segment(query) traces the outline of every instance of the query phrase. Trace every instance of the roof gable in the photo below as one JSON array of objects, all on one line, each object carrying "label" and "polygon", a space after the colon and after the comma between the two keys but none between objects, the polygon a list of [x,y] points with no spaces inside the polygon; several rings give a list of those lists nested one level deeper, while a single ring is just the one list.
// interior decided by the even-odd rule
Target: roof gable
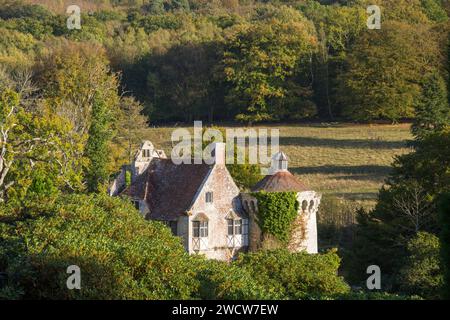
[{"label": "roof gable", "polygon": [[169,159],[160,159],[154,158],[146,171],[135,180],[122,194],[135,198],[145,200],[150,212],[146,217],[150,219],[161,220],[173,220],[180,216],[185,214],[190,208],[200,188],[208,176],[213,166],[205,164],[184,164],[176,165]]}]

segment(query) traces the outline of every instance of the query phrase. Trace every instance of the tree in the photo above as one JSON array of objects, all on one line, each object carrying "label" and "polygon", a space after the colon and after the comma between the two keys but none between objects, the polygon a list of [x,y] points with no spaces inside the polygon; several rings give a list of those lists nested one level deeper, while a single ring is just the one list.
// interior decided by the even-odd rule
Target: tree
[{"label": "tree", "polygon": [[302,70],[308,69],[311,57],[316,44],[313,25],[300,14],[292,9],[283,8],[263,21],[248,25],[237,25],[235,32],[228,38],[223,60],[225,78],[231,84],[232,88],[227,98],[229,102],[236,105],[240,111],[236,119],[249,123],[287,118],[298,118],[307,117],[315,114],[315,107],[308,98],[310,92],[308,86],[299,79]]},{"label": "tree", "polygon": [[121,165],[130,163],[133,159],[134,153],[142,139],[143,130],[149,126],[147,125],[148,118],[143,115],[143,107],[134,97],[123,97],[120,101],[120,111],[114,124],[114,133],[111,143],[111,167],[109,171],[117,170]]},{"label": "tree", "polygon": [[441,256],[441,264],[443,271],[444,275],[443,296],[444,299],[450,299],[450,192],[441,196],[439,211],[440,213],[439,220],[442,227],[440,236]]},{"label": "tree", "polygon": [[[414,105],[421,93],[420,87],[425,75],[439,65],[440,50],[437,42],[427,26],[421,25],[411,25],[400,22],[391,22],[385,21],[381,30],[370,30],[364,33],[358,39],[348,56],[346,70],[340,75],[338,91],[344,115],[350,119],[368,121],[378,119],[388,119],[392,121],[414,116]],[[422,50],[416,50],[417,46],[421,46]]]},{"label": "tree", "polygon": [[422,94],[415,108],[415,115],[414,122],[412,126],[412,132],[416,139],[421,140],[425,138],[428,134],[441,131],[450,123],[450,108],[448,101],[446,85],[444,80],[436,70],[425,79],[422,89]]},{"label": "tree", "polygon": [[314,99],[317,103],[319,116],[332,119],[339,114],[334,95],[334,89],[337,85],[336,80],[337,75],[341,70],[352,45],[355,41],[366,28],[366,21],[367,17],[363,6],[337,6],[321,5],[319,2],[309,1],[303,10],[308,18],[313,21],[317,32],[318,43],[313,65],[314,75],[313,79],[314,93]]},{"label": "tree", "polygon": [[119,102],[118,91],[118,79],[116,74],[111,74],[107,58],[103,49],[96,45],[85,43],[75,43],[64,41],[60,44],[50,46],[48,53],[42,56],[40,64],[36,67],[37,71],[36,80],[43,85],[44,96],[56,113],[70,120],[76,133],[87,134],[91,123],[92,110],[95,100],[101,98],[110,110],[116,110]]},{"label": "tree", "polygon": [[[161,223],[144,220],[134,208],[130,201],[105,195],[72,195],[61,196],[55,203],[44,209],[34,218],[18,219],[15,210],[5,211],[0,208],[0,271],[7,275],[6,285],[0,289],[0,297],[4,297],[9,292],[15,292],[14,298],[35,299],[188,299],[197,291],[198,283],[192,264],[179,239],[173,236],[168,228]],[[80,268],[82,290],[68,290],[66,284],[68,278],[67,269],[74,264]]]},{"label": "tree", "polygon": [[408,242],[407,247],[408,256],[404,265],[400,273],[400,288],[405,292],[412,295],[418,295],[427,299],[440,299],[443,282],[443,274],[440,266],[439,253],[439,238],[432,234],[424,232],[420,232]]},{"label": "tree", "polygon": [[111,113],[106,104],[99,95],[96,95],[93,102],[91,120],[91,124],[89,130],[89,135],[86,146],[85,155],[89,162],[85,174],[87,181],[88,192],[98,192],[104,189],[105,184],[108,180],[108,172],[107,167],[109,154],[108,152],[109,142],[111,138],[111,124],[112,120]]},{"label": "tree", "polygon": [[448,128],[440,132],[430,134],[423,140],[417,141],[415,151],[409,154],[398,157],[395,161],[391,173],[379,193],[378,201],[374,209],[367,213],[363,209],[359,212],[355,238],[351,252],[350,265],[354,271],[355,281],[362,280],[365,275],[364,268],[369,265],[376,264],[380,266],[386,279],[385,283],[390,283],[394,286],[404,258],[407,257],[407,243],[421,231],[437,235],[441,227],[438,221],[437,206],[439,195],[450,192],[450,132]]},{"label": "tree", "polygon": [[73,190],[80,187],[79,163],[77,155],[80,151],[80,136],[69,134],[72,129],[70,124],[62,118],[43,108],[31,112],[24,109],[18,94],[10,89],[6,89],[1,93],[0,102],[0,146],[1,150],[0,159],[0,198],[2,202],[13,198],[17,200],[22,199],[32,181],[32,174],[38,165],[45,165],[48,174],[54,173],[56,184],[60,187],[68,187]]}]

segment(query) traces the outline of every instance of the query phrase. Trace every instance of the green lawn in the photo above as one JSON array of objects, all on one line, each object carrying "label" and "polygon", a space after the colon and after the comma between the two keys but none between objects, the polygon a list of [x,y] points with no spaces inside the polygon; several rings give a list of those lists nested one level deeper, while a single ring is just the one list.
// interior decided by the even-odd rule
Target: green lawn
[{"label": "green lawn", "polygon": [[[407,140],[412,138],[407,124],[393,125],[366,125],[344,124],[303,124],[299,125],[285,125],[257,126],[253,128],[278,128],[280,132],[280,147],[290,158],[289,168],[298,178],[315,190],[327,194],[334,195],[340,198],[368,205],[373,204],[376,199],[378,190],[389,172],[391,163],[396,155],[407,153],[411,151],[406,145]],[[171,148],[170,136],[175,127],[159,127],[157,128],[150,128],[143,133],[143,138],[151,140],[157,148],[163,148],[169,156]]]}]

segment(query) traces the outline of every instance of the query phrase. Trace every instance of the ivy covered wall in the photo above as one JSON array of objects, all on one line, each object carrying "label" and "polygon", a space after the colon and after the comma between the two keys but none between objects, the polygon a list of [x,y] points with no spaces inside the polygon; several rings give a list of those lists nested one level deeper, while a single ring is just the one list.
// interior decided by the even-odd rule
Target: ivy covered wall
[{"label": "ivy covered wall", "polygon": [[298,214],[299,205],[297,199],[297,192],[275,192],[271,193],[263,191],[251,194],[257,199],[258,206],[257,215],[259,227],[260,227],[263,234],[269,234],[273,236],[283,244],[287,244],[289,240],[294,221]]}]

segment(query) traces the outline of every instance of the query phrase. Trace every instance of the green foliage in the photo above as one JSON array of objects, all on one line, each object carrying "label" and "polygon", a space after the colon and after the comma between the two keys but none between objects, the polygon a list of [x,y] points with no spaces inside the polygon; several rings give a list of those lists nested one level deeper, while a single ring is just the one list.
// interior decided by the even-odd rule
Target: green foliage
[{"label": "green foliage", "polygon": [[1,22],[0,24],[0,33],[3,35],[0,38],[0,64],[4,66],[5,69],[19,71],[31,67],[33,62],[35,52],[37,46],[37,42],[32,35],[1,27]]},{"label": "green foliage", "polygon": [[[440,0],[277,1],[247,1],[227,0],[214,2],[178,0],[83,1],[82,30],[67,30],[64,4],[60,1],[43,0],[36,5],[14,0],[0,0],[0,31],[5,37],[0,40],[0,63],[12,69],[36,69],[34,58],[44,52],[53,51],[53,45],[69,39],[81,45],[89,43],[105,48],[112,67],[122,73],[121,86],[128,92],[132,92],[145,106],[145,113],[154,121],[190,121],[194,118],[213,120],[238,120],[246,122],[295,120],[317,116],[323,118],[345,117],[353,120],[398,119],[414,116],[413,106],[419,96],[419,87],[427,73],[421,64],[442,70],[446,31],[443,27],[447,17]],[[366,32],[366,6],[377,3],[383,10],[383,29]],[[49,94],[48,82],[59,83],[61,74],[48,64],[43,67],[58,76],[38,78],[39,87]],[[77,78],[69,64],[74,60],[62,55],[71,79]],[[70,84],[67,80],[59,95],[65,99],[71,94]],[[78,61],[76,64],[87,70],[96,68]],[[92,52],[87,52],[90,59],[103,56]],[[60,63],[54,54],[49,60]],[[66,46],[62,51],[72,52]],[[364,87],[369,93],[364,97]],[[397,72],[389,72],[394,66]],[[17,41],[17,46],[8,40]],[[386,74],[392,75],[384,80]]]},{"label": "green foliage", "polygon": [[384,292],[374,291],[351,291],[350,293],[342,295],[338,298],[341,300],[388,300],[392,301],[403,300],[422,300],[422,298],[416,295],[410,296],[401,295]]},{"label": "green foliage", "polygon": [[379,265],[385,277],[384,283],[399,284],[401,280],[395,281],[404,259],[408,256],[407,244],[418,232],[422,231],[437,234],[440,228],[437,215],[437,202],[439,195],[450,191],[450,133],[447,129],[442,132],[431,134],[422,141],[417,142],[415,152],[397,158],[393,166],[393,171],[386,182],[386,186],[380,190],[378,202],[375,208],[368,213],[360,210],[354,245],[351,251],[353,255],[351,268],[355,277],[352,281],[362,280],[364,276],[364,266],[375,264]]},{"label": "green foliage", "polygon": [[88,132],[89,136],[86,146],[85,153],[86,158],[89,159],[89,163],[85,173],[87,181],[88,191],[93,192],[98,192],[105,188],[105,184],[108,180],[108,172],[107,168],[108,158],[108,143],[111,138],[111,113],[104,101],[96,94],[92,108],[91,124]]},{"label": "green foliage", "polygon": [[[8,275],[7,285],[0,290],[0,297],[10,296],[12,291],[20,294],[15,298],[40,299],[188,299],[197,288],[198,284],[188,255],[177,238],[172,236],[170,230],[161,223],[145,221],[128,201],[101,195],[72,195],[60,197],[56,203],[41,211],[41,215],[32,219],[16,220],[14,212],[3,212],[0,218],[0,269]],[[68,276],[66,269],[72,265],[80,266],[82,290],[67,290],[66,283]]]},{"label": "green foliage", "polygon": [[[414,116],[414,106],[421,93],[417,80],[422,78],[433,66],[437,66],[440,53],[432,34],[426,27],[409,25],[405,23],[395,22],[384,22],[381,30],[372,30],[362,33],[348,57],[346,70],[340,77],[340,86],[338,92],[343,109],[343,114],[351,119],[367,121],[378,119],[388,119],[392,121]],[[421,46],[422,50],[416,50],[417,46]]]},{"label": "green foliage", "polygon": [[286,250],[278,250],[274,251],[263,251],[241,255],[236,262],[237,265],[249,271],[261,285],[263,285],[268,293],[274,293],[284,299],[329,299],[349,292],[349,287],[337,273],[340,263],[340,259],[335,251],[330,251],[324,254],[317,254],[313,255],[302,252],[298,253],[291,253]]},{"label": "green foliage", "polygon": [[446,85],[444,80],[438,72],[432,72],[425,80],[422,90],[422,97],[419,99],[415,108],[415,118],[411,129],[416,139],[421,140],[425,138],[430,133],[442,131],[450,122],[450,107],[448,101]]},{"label": "green foliage", "polygon": [[441,261],[441,266],[443,270],[444,275],[443,294],[443,299],[450,299],[450,193],[442,195],[440,202],[439,213],[440,211],[439,220],[440,224],[442,228],[440,233]]},{"label": "green foliage", "polygon": [[24,100],[14,91],[8,88],[0,93],[0,127],[2,131],[0,142],[3,153],[0,159],[0,201],[12,201],[20,203],[26,198],[27,191],[40,169],[54,179],[53,184],[59,188],[69,187],[73,190],[80,188],[80,173],[79,168],[84,161],[77,159],[76,155],[81,149],[80,143],[81,139],[77,134],[71,135],[72,127],[65,118],[51,112],[45,108],[32,104],[28,106]]},{"label": "green foliage", "polygon": [[266,120],[292,118],[304,118],[315,114],[315,106],[307,100],[308,90],[306,86],[302,86],[299,80],[302,69],[308,62],[309,55],[314,49],[315,43],[314,28],[302,15],[292,9],[282,8],[276,14],[265,21],[249,25],[241,25],[227,40],[226,48],[223,61],[225,78],[231,83],[232,88],[227,98],[241,108],[241,113],[237,115],[236,119],[249,123],[259,122]]},{"label": "green foliage", "polygon": [[258,281],[252,272],[233,263],[229,264],[225,262],[213,260],[202,260],[197,269],[197,277],[200,281],[199,298],[209,300],[213,299],[226,300],[251,300],[274,299],[279,297],[272,290],[267,290],[268,287]]},{"label": "green foliage", "polygon": [[448,16],[445,10],[442,5],[443,0],[421,0],[421,3],[424,9],[424,11],[428,18],[433,21],[439,22],[443,22],[448,20]]},{"label": "green foliage", "polygon": [[443,283],[443,274],[440,267],[439,250],[439,238],[432,234],[424,232],[420,232],[407,243],[407,248],[408,256],[405,264],[400,272],[401,286],[401,290],[409,294],[415,294],[427,299],[437,299],[441,296],[441,292]]},{"label": "green foliage", "polygon": [[[240,154],[240,150],[238,148],[236,143],[234,146],[234,160],[233,164],[227,164],[227,168],[234,181],[240,189],[244,190],[248,190],[252,188],[261,178],[261,167],[257,164],[250,164],[248,154],[244,155]],[[211,143],[218,142],[225,142],[223,141],[215,141],[214,136],[209,139],[205,137],[205,133],[208,128],[203,128],[202,136],[204,137],[202,146],[203,150]],[[226,132],[225,128],[212,126],[208,129],[217,130],[221,133],[223,138],[226,139]],[[239,164],[237,160],[240,158],[244,159],[245,164]]]},{"label": "green foliage", "polygon": [[118,91],[118,80],[116,74],[111,74],[108,60],[104,49],[98,45],[90,43],[79,43],[64,41],[49,46],[48,51],[40,56],[40,63],[36,68],[37,74],[36,79],[42,86],[44,97],[57,114],[61,114],[71,121],[75,131],[81,134],[86,134],[90,127],[93,106],[95,99],[102,99],[110,110],[116,110],[119,102]]},{"label": "green foliage", "polygon": [[128,170],[126,170],[125,173],[125,186],[127,186],[127,187],[131,185],[131,172]]},{"label": "green foliage", "polygon": [[298,214],[299,205],[296,196],[296,192],[277,192],[273,193],[267,192],[259,192],[251,194],[257,199],[258,207],[258,223],[263,233],[267,233],[272,235],[285,244],[290,238],[292,225]]}]

